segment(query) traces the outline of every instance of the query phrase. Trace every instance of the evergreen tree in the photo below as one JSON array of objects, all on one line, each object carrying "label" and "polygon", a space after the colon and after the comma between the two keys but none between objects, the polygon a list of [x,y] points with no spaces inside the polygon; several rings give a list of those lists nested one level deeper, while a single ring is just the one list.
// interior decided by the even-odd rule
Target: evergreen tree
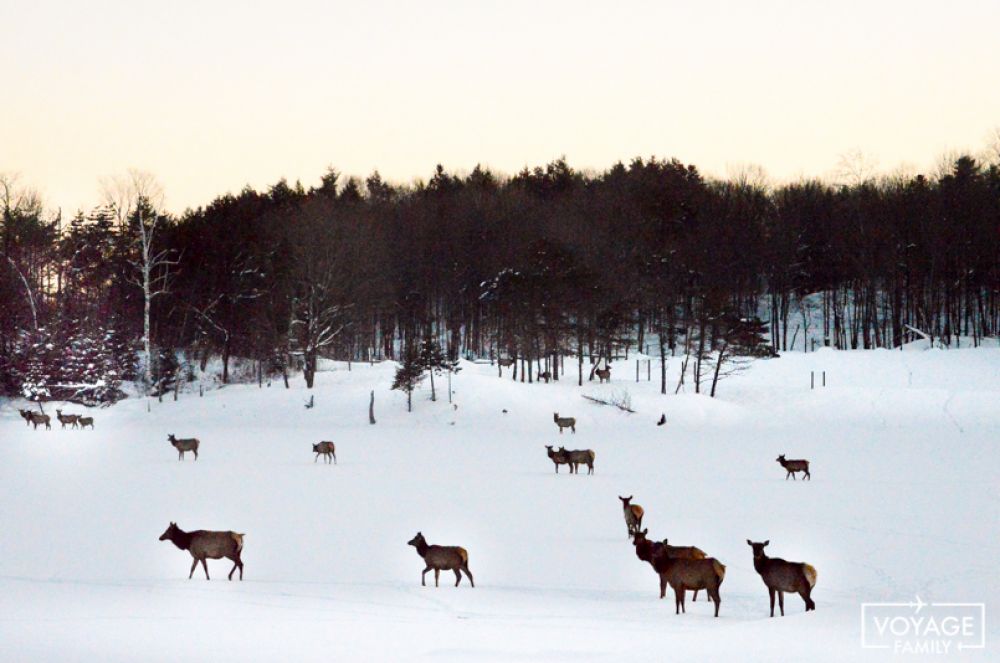
[{"label": "evergreen tree", "polygon": [[407,402],[408,412],[412,410],[412,393],[424,378],[425,367],[420,358],[419,354],[411,350],[407,354],[403,362],[396,371],[395,378],[393,383],[391,389],[403,391],[407,394]]}]

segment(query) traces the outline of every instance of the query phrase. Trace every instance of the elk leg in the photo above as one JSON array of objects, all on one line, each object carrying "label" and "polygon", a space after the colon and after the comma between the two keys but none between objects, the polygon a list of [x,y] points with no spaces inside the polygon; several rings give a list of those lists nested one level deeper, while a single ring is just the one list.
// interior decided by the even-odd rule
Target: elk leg
[{"label": "elk leg", "polygon": [[810,480],[811,482],[811,475],[808,469],[806,471],[805,469],[805,474],[804,476],[805,478]]},{"label": "elk leg", "polygon": [[462,569],[468,578],[472,587],[474,588],[474,582],[473,577],[471,573],[468,568],[467,564],[463,564]]},{"label": "elk leg", "polygon": [[697,600],[698,589],[695,589],[694,591],[693,598],[693,602],[696,602]]},{"label": "elk leg", "polygon": [[781,616],[784,616],[783,597],[784,593],[782,590],[778,590],[778,599]]},{"label": "elk leg", "polygon": [[719,611],[721,603],[721,598],[718,586],[713,589],[708,590],[715,605],[715,609],[714,616],[717,618],[719,615]]},{"label": "elk leg", "polygon": [[314,464],[318,461],[319,453],[316,453],[315,459],[314,460]]},{"label": "elk leg", "polygon": [[202,558],[201,561],[203,567],[206,575],[206,580],[210,580],[210,579],[207,567],[207,563],[206,558]]},{"label": "elk leg", "polygon": [[196,568],[198,563],[198,559],[194,558],[190,572],[189,577],[190,580],[193,576],[194,571]]},{"label": "elk leg", "polygon": [[333,463],[336,464],[337,464],[336,454],[334,452],[332,455],[333,459]]},{"label": "elk leg", "polygon": [[775,589],[768,587],[769,594],[770,600],[770,615],[773,619],[774,614],[775,600]]},{"label": "elk leg", "polygon": [[680,601],[681,612],[686,614],[685,595],[686,594],[685,590],[682,586],[680,589],[674,590],[676,591]]},{"label": "elk leg", "polygon": [[461,577],[461,573],[459,569],[453,569],[454,574],[455,573],[456,577],[456,581],[455,586],[458,587],[460,583]]},{"label": "elk leg", "polygon": [[434,570],[435,582],[435,587],[439,587],[439,579],[440,569],[435,568]]},{"label": "elk leg", "polygon": [[575,432],[575,426],[574,424],[571,428],[573,434],[575,434],[576,430]]},{"label": "elk leg", "polygon": [[667,584],[667,580],[665,576],[661,575],[660,578],[660,599],[664,599]]},{"label": "elk leg", "polygon": [[682,599],[682,595],[683,591],[676,588],[674,589],[675,597],[675,614],[680,614]]},{"label": "elk leg", "polygon": [[421,578],[421,582],[422,586],[426,586],[425,580],[425,576],[427,572],[431,570],[431,566],[430,568],[429,566],[423,570]]},{"label": "elk leg", "polygon": [[807,612],[811,610],[815,610],[815,604],[811,597],[811,588],[807,585],[803,590],[799,592],[805,603]]}]

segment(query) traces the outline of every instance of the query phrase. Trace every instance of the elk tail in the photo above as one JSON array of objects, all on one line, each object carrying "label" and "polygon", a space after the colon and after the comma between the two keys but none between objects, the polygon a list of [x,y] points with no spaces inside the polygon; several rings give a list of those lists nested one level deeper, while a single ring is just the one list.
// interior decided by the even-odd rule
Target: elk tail
[{"label": "elk tail", "polygon": [[713,558],[712,561],[713,568],[715,572],[718,577],[720,584],[725,577],[726,567],[722,563],[717,560]]},{"label": "elk tail", "polygon": [[594,462],[596,458],[596,454],[593,450],[589,450],[588,452],[591,463],[593,463]]},{"label": "elk tail", "polygon": [[464,565],[468,563],[468,554],[467,550],[461,547],[458,547],[458,551],[462,559]]},{"label": "elk tail", "polygon": [[808,583],[810,588],[815,587],[816,582],[817,578],[817,571],[813,566],[809,564],[803,563],[802,568],[803,572]]},{"label": "elk tail", "polygon": [[231,535],[237,545],[237,552],[242,551],[243,545],[243,538],[245,535],[245,533],[241,533],[231,532]]}]

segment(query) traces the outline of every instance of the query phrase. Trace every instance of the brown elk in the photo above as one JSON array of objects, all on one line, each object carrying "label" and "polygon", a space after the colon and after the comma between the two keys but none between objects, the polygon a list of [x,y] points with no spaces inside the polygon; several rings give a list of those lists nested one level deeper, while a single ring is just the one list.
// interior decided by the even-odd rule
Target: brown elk
[{"label": "brown elk", "polygon": [[611,370],[611,366],[607,363],[605,369],[596,369],[595,373],[599,379],[600,383],[606,382],[610,382]]},{"label": "brown elk", "polygon": [[195,462],[198,458],[198,450],[200,446],[200,441],[196,438],[177,439],[173,434],[168,434],[168,442],[177,449],[179,454],[179,460],[183,461],[185,452],[190,451],[194,452]]},{"label": "brown elk", "polygon": [[588,474],[594,474],[594,463],[596,456],[595,452],[591,450],[572,450],[568,451],[563,448],[559,449],[566,454],[570,465],[571,473],[578,473],[579,464],[585,464],[588,468]]},{"label": "brown elk", "polygon": [[710,599],[715,602],[714,616],[718,617],[721,600],[719,589],[725,575],[725,566],[715,558],[695,559],[673,558],[665,555],[653,558],[653,565],[660,578],[660,598],[664,599],[667,583],[675,590],[675,615],[685,611],[685,591],[690,590],[706,589]]},{"label": "brown elk", "polygon": [[78,421],[81,429],[85,428],[89,425],[93,431],[94,428],[94,421],[93,417],[86,417],[78,415]]},{"label": "brown elk", "polygon": [[63,429],[65,428],[67,424],[71,424],[73,428],[77,428],[80,415],[76,415],[72,414],[68,415],[63,415],[60,409],[56,409],[57,417],[61,424]]},{"label": "brown elk", "polygon": [[[558,467],[562,464],[569,464],[570,462],[565,449],[561,447],[559,451],[554,451],[552,445],[545,445],[548,457],[553,461],[555,468],[555,472],[558,473]],[[570,470],[572,473],[572,466],[570,466]]]},{"label": "brown elk", "polygon": [[510,367],[514,365],[516,359],[509,358],[497,359],[499,366],[504,367]]},{"label": "brown elk", "polygon": [[50,416],[45,414],[31,413],[31,422],[35,431],[39,425],[44,425],[47,430],[51,430],[50,420]]},{"label": "brown elk", "polygon": [[552,375],[550,371],[538,372],[537,377],[539,381],[543,380],[547,383],[551,379]]},{"label": "brown elk", "polygon": [[791,562],[778,558],[770,558],[765,554],[764,549],[769,544],[769,540],[762,543],[751,542],[748,538],[747,544],[751,546],[753,553],[754,568],[760,575],[768,589],[770,597],[770,617],[774,616],[775,596],[777,592],[780,612],[784,616],[783,598],[784,592],[796,592],[804,599],[806,611],[815,610],[815,604],[811,597],[811,592],[815,585],[817,578],[816,569],[807,563]]},{"label": "brown elk", "polygon": [[644,513],[644,509],[639,504],[631,504],[632,496],[627,497],[618,496],[623,504],[623,511],[625,520],[628,530],[628,538],[633,538],[639,531]]},{"label": "brown elk", "polygon": [[321,441],[320,443],[312,445],[313,451],[316,455],[314,462],[318,461],[320,455],[324,456],[325,463],[331,462],[331,456],[333,464],[336,464],[335,444],[330,441]]},{"label": "brown elk", "polygon": [[475,587],[473,577],[468,567],[468,554],[465,548],[454,546],[428,545],[422,533],[418,532],[408,543],[416,548],[417,553],[424,559],[426,566],[422,573],[422,586],[426,586],[425,576],[428,571],[434,570],[435,586],[439,587],[439,574],[441,570],[452,570],[456,577],[456,587],[460,584],[461,572],[465,573],[472,587]]},{"label": "brown elk", "polygon": [[194,559],[190,570],[189,579],[193,577],[194,571],[200,561],[204,569],[206,577],[210,581],[206,560],[227,558],[233,561],[234,565],[230,572],[228,577],[231,582],[233,574],[238,568],[241,582],[243,578],[243,563],[241,559],[241,553],[245,534],[231,531],[214,531],[198,530],[190,532],[184,532],[172,521],[165,532],[159,537],[160,541],[169,540],[180,549],[189,551]]},{"label": "brown elk", "polygon": [[19,414],[25,421],[27,426],[32,425],[32,413],[30,410],[26,410],[18,409]]},{"label": "brown elk", "polygon": [[[661,542],[647,540],[648,528],[635,534],[634,542],[636,554],[639,559],[648,563],[655,568],[654,559],[660,556],[666,556],[678,559],[707,559],[706,553],[697,547],[691,546],[670,546],[666,538]],[[693,601],[697,600],[698,589],[694,591]]]},{"label": "brown elk", "polygon": [[566,417],[564,418],[560,417],[558,413],[554,413],[553,418],[559,429],[559,433],[562,434],[564,428],[569,427],[575,435],[575,426],[576,420],[572,417]]},{"label": "brown elk", "polygon": [[804,459],[794,460],[786,460],[784,453],[775,459],[786,471],[786,482],[790,475],[794,481],[796,479],[795,474],[800,471],[804,472],[804,479],[811,479],[811,475],[809,471],[809,461]]}]

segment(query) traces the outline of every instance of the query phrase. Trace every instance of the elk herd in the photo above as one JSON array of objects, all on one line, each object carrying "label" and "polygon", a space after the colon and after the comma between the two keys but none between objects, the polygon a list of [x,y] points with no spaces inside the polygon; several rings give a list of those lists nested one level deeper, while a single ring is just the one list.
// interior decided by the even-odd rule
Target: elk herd
[{"label": "elk herd", "polygon": [[[685,592],[693,592],[692,601],[697,601],[698,592],[704,589],[714,607],[714,616],[718,618],[721,602],[720,588],[726,576],[726,565],[695,546],[673,546],[666,539],[652,541],[642,523],[647,512],[630,497],[619,496],[629,539],[639,560],[650,565],[659,578],[659,598],[664,599],[668,584],[674,592],[675,614],[686,613]],[[817,579],[817,570],[810,564],[769,557],[764,550],[771,541],[756,542],[746,539],[751,548],[753,566],[767,587],[770,601],[770,617],[774,616],[775,598],[784,617],[784,592],[794,592],[802,598],[807,612],[816,609],[811,594]],[[208,580],[207,560],[226,558],[234,562],[228,579],[237,571],[243,580],[243,564],[241,556],[245,534],[232,531],[197,530],[186,532],[172,522],[158,539],[172,542],[178,549],[188,551],[193,558],[189,580],[200,562]],[[422,533],[418,532],[407,544],[413,546],[426,565],[421,574],[421,584],[426,586],[426,573],[433,570],[436,587],[442,570],[454,572],[456,588],[465,574],[471,587],[476,587],[469,566],[469,553],[462,546],[429,545]],[[570,474],[578,474],[580,465],[586,465],[589,474],[593,474],[596,454],[592,449],[575,450],[545,445],[548,458],[553,462],[556,474],[561,464],[567,466]],[[167,440],[178,452],[178,460],[184,461],[185,453],[192,452],[197,461],[201,443],[198,438],[179,438],[169,433]],[[798,472],[804,472],[804,479],[811,479],[808,459],[787,460],[783,453],[776,460],[786,472],[786,478],[795,479]],[[74,428],[94,427],[93,418],[56,410],[56,417],[64,429],[68,425]],[[332,441],[322,441],[312,445],[316,463],[321,455],[325,464],[336,463],[336,447]],[[29,426],[51,428],[50,416],[20,409],[20,414]],[[553,413],[553,420],[562,434],[564,427],[576,433],[576,419]]]}]

